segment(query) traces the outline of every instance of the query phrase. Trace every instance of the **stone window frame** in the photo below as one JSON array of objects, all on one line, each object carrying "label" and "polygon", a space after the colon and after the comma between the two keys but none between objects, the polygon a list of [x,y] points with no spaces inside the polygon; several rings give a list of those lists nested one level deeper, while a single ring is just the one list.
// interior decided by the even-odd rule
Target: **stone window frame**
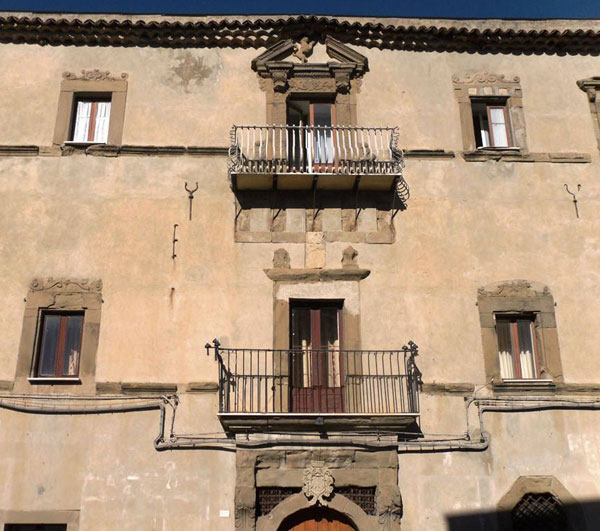
[{"label": "stone window frame", "polygon": [[[454,92],[459,108],[464,155],[466,160],[475,160],[471,157],[475,155],[478,161],[488,156],[497,160],[499,152],[516,156],[528,154],[520,79],[517,75],[507,77],[503,74],[497,74],[486,72],[467,73],[463,75],[455,74],[452,78]],[[472,104],[473,100],[482,101],[504,99],[509,120],[508,125],[512,139],[513,146],[504,148],[500,147],[483,147],[477,148],[474,128]]]},{"label": "stone window frame", "polygon": [[600,148],[600,98],[598,98],[598,94],[600,91],[600,76],[594,76],[589,78],[578,80],[577,84],[580,89],[585,92],[587,96],[595,134],[599,150]]},{"label": "stone window frame", "polygon": [[67,524],[67,531],[78,531],[79,527],[80,514],[80,510],[52,510],[24,511],[2,510],[0,513],[0,525],[3,530],[6,524]]},{"label": "stone window frame", "polygon": [[540,475],[532,475],[528,476],[520,476],[512,485],[506,493],[500,500],[497,505],[498,529],[512,530],[512,510],[527,493],[536,494],[549,493],[553,495],[562,503],[571,529],[586,529],[585,519],[581,505],[577,501],[565,487],[554,476]]},{"label": "stone window frame", "polygon": [[[558,339],[554,300],[549,288],[541,283],[524,280],[510,280],[489,284],[478,290],[477,303],[480,319],[486,381],[492,384],[496,390],[500,391],[504,389],[512,391],[519,390],[525,391],[542,387],[553,387],[558,383],[564,382]],[[516,380],[504,381],[501,376],[498,352],[498,342],[495,324],[496,315],[522,314],[533,315],[538,351],[540,380]]]},{"label": "stone window frame", "polygon": [[112,77],[108,71],[96,70],[82,70],[80,75],[69,72],[64,72],[61,84],[53,141],[54,145],[60,146],[70,141],[70,136],[75,109],[76,97],[81,96],[109,95],[111,103],[107,145],[121,145],[124,125],[125,109],[128,81],[128,73],[122,73],[119,78]]},{"label": "stone window frame", "polygon": [[[51,278],[33,279],[27,294],[13,391],[19,393],[55,393],[66,392],[80,394],[95,394],[96,353],[97,354],[102,301],[102,280]],[[76,311],[84,311],[84,319],[78,377],[39,378],[35,376],[35,366],[38,356],[41,326],[43,312],[49,310]]]}]

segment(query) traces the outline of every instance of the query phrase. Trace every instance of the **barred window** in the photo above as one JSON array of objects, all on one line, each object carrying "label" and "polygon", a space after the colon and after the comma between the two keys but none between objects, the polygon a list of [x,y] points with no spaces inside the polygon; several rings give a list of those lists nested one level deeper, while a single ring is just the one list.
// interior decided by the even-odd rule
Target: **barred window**
[{"label": "barred window", "polygon": [[564,509],[557,497],[550,493],[528,493],[524,495],[514,508],[512,512],[513,531],[568,531],[569,527]]}]

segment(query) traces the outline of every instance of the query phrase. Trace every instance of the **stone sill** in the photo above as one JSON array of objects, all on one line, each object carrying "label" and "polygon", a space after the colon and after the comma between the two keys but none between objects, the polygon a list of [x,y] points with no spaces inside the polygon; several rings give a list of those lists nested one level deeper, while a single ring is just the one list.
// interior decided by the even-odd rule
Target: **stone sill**
[{"label": "stone sill", "polygon": [[506,162],[534,162],[557,163],[591,163],[591,156],[586,153],[575,153],[571,152],[559,153],[526,153],[514,148],[503,149],[501,148],[492,148],[490,149],[481,149],[473,151],[466,151],[462,152],[464,160],[468,162],[483,162],[492,160]]},{"label": "stone sill", "polygon": [[55,384],[62,385],[79,385],[82,383],[80,377],[27,377],[28,382],[32,384],[51,385]]},{"label": "stone sill", "polygon": [[492,387],[495,392],[503,393],[504,392],[545,392],[555,390],[556,386],[555,382],[550,379],[512,379],[510,380],[504,380],[499,383],[493,383]]},{"label": "stone sill", "polygon": [[423,394],[440,395],[449,394],[468,395],[473,393],[475,389],[475,385],[471,383],[456,382],[454,383],[430,382],[423,382],[421,390]]},{"label": "stone sill", "polygon": [[178,390],[177,384],[171,383],[157,383],[145,382],[141,383],[123,382],[96,382],[96,394],[154,394],[175,394]]}]

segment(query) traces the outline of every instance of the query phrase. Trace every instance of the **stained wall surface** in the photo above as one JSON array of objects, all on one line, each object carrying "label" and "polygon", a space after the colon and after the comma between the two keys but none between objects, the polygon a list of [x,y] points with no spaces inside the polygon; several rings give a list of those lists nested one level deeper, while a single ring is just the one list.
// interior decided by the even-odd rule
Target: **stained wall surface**
[{"label": "stained wall surface", "polygon": [[[62,73],[96,69],[129,74],[122,145],[228,147],[231,125],[265,123],[266,96],[249,64],[263,50],[222,48],[188,49],[36,46],[4,43],[0,49],[0,145],[46,147],[39,156],[0,156],[0,289],[0,378],[7,397],[15,377],[25,302],[31,280],[42,277],[103,279],[103,302],[95,381],[177,385],[181,401],[175,431],[224,437],[217,415],[217,362],[203,348],[213,338],[230,347],[269,348],[273,346],[273,283],[265,274],[278,247],[289,251],[292,269],[305,267],[305,245],[297,243],[241,243],[233,241],[236,205],[230,186],[225,150],[209,155],[122,156],[63,155],[51,146]],[[360,266],[372,272],[360,285],[360,340],[364,349],[396,349],[413,339],[419,346],[418,364],[427,385],[421,396],[421,426],[423,433],[461,435],[466,431],[464,400],[474,393],[451,391],[453,384],[471,385],[479,397],[492,393],[485,372],[477,298],[477,288],[501,280],[524,279],[548,285],[554,299],[564,383],[588,385],[585,396],[593,398],[600,374],[595,358],[600,332],[595,324],[600,296],[600,200],[597,183],[600,160],[587,98],[575,81],[600,74],[596,56],[433,53],[377,50],[355,46],[370,62],[356,101],[360,126],[399,126],[399,143],[404,149],[445,150],[449,157],[407,157],[405,175],[412,193],[406,209],[394,215],[394,244],[354,243]],[[0,409],[0,511],[79,510],[81,530],[124,529],[234,529],[235,453],[218,449],[157,452],[152,445],[159,426],[159,411],[87,415],[38,415]],[[520,475],[555,475],[578,501],[600,498],[600,436],[596,411],[555,411],[487,414],[484,418],[492,442],[485,452],[400,453],[399,482],[404,501],[403,530],[446,530],[448,514],[492,509]],[[588,162],[465,161],[458,105],[454,96],[452,75],[486,71],[520,78],[528,147],[531,152],[582,154]],[[326,268],[339,268],[346,242],[326,243]],[[191,222],[184,185],[197,183]],[[578,219],[564,183],[574,190],[580,183]],[[209,392],[189,392],[189,384],[201,382]],[[176,259],[172,258],[173,225],[177,224]],[[375,212],[364,211],[367,224]]]}]

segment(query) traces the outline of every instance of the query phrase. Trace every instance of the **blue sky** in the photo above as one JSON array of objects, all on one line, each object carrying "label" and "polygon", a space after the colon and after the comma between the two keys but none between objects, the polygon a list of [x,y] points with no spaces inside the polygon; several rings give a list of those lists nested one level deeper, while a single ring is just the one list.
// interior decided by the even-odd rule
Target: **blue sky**
[{"label": "blue sky", "polygon": [[143,0],[0,0],[0,10],[53,12],[122,13],[214,14],[301,14],[394,16],[407,17],[488,18],[600,18],[600,0],[331,0],[307,0],[299,1],[263,0],[259,1],[221,0]]}]

